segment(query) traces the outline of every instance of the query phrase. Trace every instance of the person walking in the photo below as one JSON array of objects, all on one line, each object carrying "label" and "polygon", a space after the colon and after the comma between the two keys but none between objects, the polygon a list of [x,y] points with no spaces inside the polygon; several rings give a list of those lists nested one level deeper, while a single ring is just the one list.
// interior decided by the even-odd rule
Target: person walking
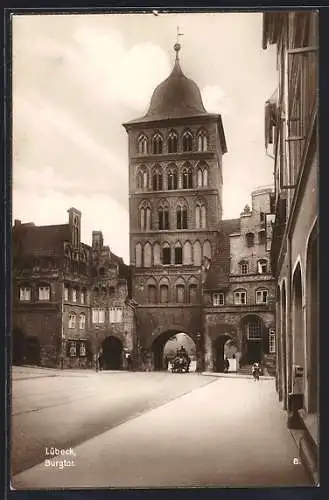
[{"label": "person walking", "polygon": [[252,366],[252,374],[254,378],[254,381],[259,381],[260,373],[260,367],[258,362],[254,362]]},{"label": "person walking", "polygon": [[227,373],[229,369],[230,363],[229,365],[229,361],[227,357],[225,357],[224,362],[224,372]]}]

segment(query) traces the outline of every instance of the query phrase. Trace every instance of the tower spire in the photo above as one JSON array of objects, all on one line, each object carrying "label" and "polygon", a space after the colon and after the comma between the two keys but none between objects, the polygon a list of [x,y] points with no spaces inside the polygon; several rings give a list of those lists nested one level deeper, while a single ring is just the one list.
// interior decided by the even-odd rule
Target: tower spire
[{"label": "tower spire", "polygon": [[179,41],[179,37],[183,36],[184,34],[180,32],[179,26],[177,26],[177,29],[176,42],[174,46],[174,49],[176,53],[176,60],[178,63],[179,59],[179,52],[181,48],[181,45]]}]

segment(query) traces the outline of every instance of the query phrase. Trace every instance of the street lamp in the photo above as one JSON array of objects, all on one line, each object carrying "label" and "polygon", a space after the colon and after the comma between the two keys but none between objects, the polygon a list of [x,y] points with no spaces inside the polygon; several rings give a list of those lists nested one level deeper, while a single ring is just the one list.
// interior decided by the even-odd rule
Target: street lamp
[{"label": "street lamp", "polygon": [[96,339],[96,346],[95,353],[96,357],[95,362],[95,367],[97,373],[99,370],[99,354],[98,337],[98,330],[99,326],[97,325],[95,325]]}]

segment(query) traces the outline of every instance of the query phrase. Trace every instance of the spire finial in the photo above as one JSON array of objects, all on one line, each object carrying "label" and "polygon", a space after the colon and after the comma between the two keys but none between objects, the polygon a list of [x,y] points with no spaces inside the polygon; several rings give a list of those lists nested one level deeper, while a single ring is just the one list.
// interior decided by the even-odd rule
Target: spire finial
[{"label": "spire finial", "polygon": [[174,50],[176,51],[176,60],[180,59],[179,58],[179,55],[178,55],[181,48],[181,46],[179,42],[179,37],[184,35],[185,34],[181,33],[180,32],[179,26],[177,26],[177,35],[176,42],[174,46]]}]

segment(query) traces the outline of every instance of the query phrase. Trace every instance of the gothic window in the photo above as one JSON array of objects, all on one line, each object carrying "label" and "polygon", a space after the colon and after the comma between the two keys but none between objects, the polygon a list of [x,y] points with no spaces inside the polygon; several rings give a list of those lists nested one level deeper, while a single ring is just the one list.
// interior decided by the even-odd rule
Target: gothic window
[{"label": "gothic window", "polygon": [[192,245],[190,241],[186,241],[184,244],[183,249],[183,264],[187,265],[191,265],[193,264]]},{"label": "gothic window", "polygon": [[162,249],[162,263],[163,265],[167,265],[171,264],[171,249],[168,243],[164,243]]},{"label": "gothic window", "polygon": [[261,290],[256,290],[256,303],[259,304],[267,304],[268,300],[268,290],[266,289],[259,289]]},{"label": "gothic window", "polygon": [[135,253],[136,267],[142,267],[142,254],[143,248],[141,244],[142,243],[137,243],[135,249]]},{"label": "gothic window", "polygon": [[147,297],[148,303],[156,303],[157,300],[156,299],[157,292],[156,285],[154,284],[148,284],[147,289]]},{"label": "gothic window", "polygon": [[140,189],[144,189],[144,190],[148,188],[148,172],[146,168],[144,166],[140,168],[137,173],[137,188]]},{"label": "gothic window", "polygon": [[196,228],[206,228],[206,207],[204,202],[200,201],[199,200],[196,204]]},{"label": "gothic window", "polygon": [[208,147],[208,136],[205,130],[204,131],[203,129],[199,131],[197,135],[198,151],[201,152],[207,151]]},{"label": "gothic window", "polygon": [[239,266],[240,274],[243,275],[247,275],[249,271],[249,265],[247,261],[243,260],[241,262],[240,260]]},{"label": "gothic window", "polygon": [[267,267],[267,260],[263,259],[260,259],[257,263],[257,269],[259,274],[266,274],[268,272]]},{"label": "gothic window", "polygon": [[144,267],[151,267],[152,265],[152,247],[150,243],[148,242],[147,242],[144,247]]},{"label": "gothic window", "polygon": [[85,329],[86,319],[86,315],[83,313],[80,314],[79,323],[79,328],[83,330]]},{"label": "gothic window", "polygon": [[178,138],[177,133],[173,130],[169,133],[168,138],[168,153],[177,153],[178,145]]},{"label": "gothic window", "polygon": [[152,153],[155,154],[162,154],[163,150],[163,139],[160,133],[156,132],[158,133],[155,133],[152,139]]},{"label": "gothic window", "polygon": [[163,190],[163,179],[162,170],[160,166],[156,166],[153,170],[152,177],[152,187],[153,191],[159,191]]},{"label": "gothic window", "polygon": [[193,248],[194,266],[201,266],[202,257],[201,250],[201,245],[199,241],[195,241],[193,247]]},{"label": "gothic window", "polygon": [[156,242],[153,246],[153,256],[154,266],[162,265],[161,264],[161,251],[160,244]]},{"label": "gothic window", "polygon": [[77,302],[77,290],[78,289],[74,288],[72,290],[72,302],[75,302],[73,303]]},{"label": "gothic window", "polygon": [[69,288],[68,286],[64,286],[64,301],[67,302],[69,301]]},{"label": "gothic window", "polygon": [[192,133],[188,130],[184,132],[183,137],[183,151],[186,152],[192,151],[193,147],[193,138]]},{"label": "gothic window", "polygon": [[254,244],[254,233],[249,232],[249,233],[246,234],[246,239],[247,247],[252,247]]},{"label": "gothic window", "polygon": [[184,280],[179,280],[176,282],[175,289],[175,294],[176,302],[179,303],[184,303],[185,301],[185,285],[183,281]]},{"label": "gothic window", "polygon": [[176,167],[174,164],[171,164],[168,169],[167,178],[167,182],[168,190],[176,190],[178,186],[177,168]]},{"label": "gothic window", "polygon": [[48,285],[38,286],[38,299],[41,301],[49,301],[50,299],[50,288]]},{"label": "gothic window", "polygon": [[208,185],[208,167],[206,162],[200,162],[198,166],[197,173],[197,183],[198,187],[207,187]]},{"label": "gothic window", "polygon": [[23,286],[25,287],[20,287],[19,291],[19,295],[20,301],[30,301],[31,299],[31,287]]},{"label": "gothic window", "polygon": [[151,229],[151,208],[149,203],[144,201],[141,206],[139,211],[140,217],[139,216],[140,222],[140,228],[141,230],[145,230],[147,231]]},{"label": "gothic window", "polygon": [[169,289],[168,282],[163,280],[160,283],[160,303],[168,303],[169,301]]},{"label": "gothic window", "polygon": [[80,304],[83,305],[85,304],[86,300],[86,289],[82,289],[80,295]]},{"label": "gothic window", "polygon": [[164,202],[160,204],[158,211],[158,224],[159,230],[168,230],[169,228],[169,208],[167,203],[165,202]]},{"label": "gothic window", "polygon": [[176,225],[177,229],[187,229],[188,227],[187,209],[187,205],[185,201],[180,201],[177,206],[176,211]]},{"label": "gothic window", "polygon": [[148,146],[148,141],[147,137],[143,134],[139,136],[138,141],[138,153],[142,155],[148,154],[147,153],[147,148],[148,150],[147,144]]},{"label": "gothic window", "polygon": [[183,262],[183,257],[182,246],[180,242],[177,242],[175,245],[174,252],[175,264],[182,264]]},{"label": "gothic window", "polygon": [[207,239],[203,244],[203,257],[205,257],[209,259],[211,259],[211,245],[209,241]]},{"label": "gothic window", "polygon": [[197,293],[197,281],[195,277],[191,277],[189,280],[188,285],[188,301],[191,303],[197,303],[197,298],[198,300]]},{"label": "gothic window", "polygon": [[246,305],[247,301],[247,294],[245,290],[238,290],[234,292],[234,304],[237,305]]},{"label": "gothic window", "polygon": [[182,172],[182,185],[183,189],[192,189],[193,187],[193,172],[192,168],[189,163],[185,163]]},{"label": "gothic window", "polygon": [[68,328],[70,329],[74,329],[76,326],[76,314],[72,312],[73,313],[69,313],[68,318]]}]

